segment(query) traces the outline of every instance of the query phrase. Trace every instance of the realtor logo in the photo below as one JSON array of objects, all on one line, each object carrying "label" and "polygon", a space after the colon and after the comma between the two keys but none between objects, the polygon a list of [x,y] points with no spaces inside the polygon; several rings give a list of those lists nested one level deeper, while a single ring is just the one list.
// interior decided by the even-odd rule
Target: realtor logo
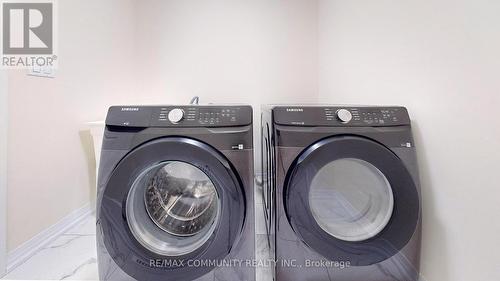
[{"label": "realtor logo", "polygon": [[3,3],[3,54],[52,54],[53,50],[53,3]]},{"label": "realtor logo", "polygon": [[10,68],[43,67],[54,67],[54,60],[58,58],[54,54],[55,39],[54,2],[51,0],[42,1],[36,0],[31,0],[32,2],[27,2],[16,0],[7,0],[2,2],[1,22],[2,37],[2,66]]}]

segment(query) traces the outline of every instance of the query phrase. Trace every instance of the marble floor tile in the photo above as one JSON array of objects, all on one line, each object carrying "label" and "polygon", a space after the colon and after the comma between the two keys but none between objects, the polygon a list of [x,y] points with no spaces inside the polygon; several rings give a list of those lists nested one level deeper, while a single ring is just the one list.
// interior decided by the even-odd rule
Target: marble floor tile
[{"label": "marble floor tile", "polygon": [[7,280],[98,280],[96,258],[95,235],[95,231],[92,232],[89,225],[95,224],[95,218],[91,217],[62,235],[54,241],[34,254],[31,258],[16,268],[2,279]]},{"label": "marble floor tile", "polygon": [[273,281],[273,276],[274,264],[271,258],[269,249],[269,245],[267,235],[262,235],[256,234],[256,259],[260,260],[260,266],[256,268],[256,280],[263,281]]},{"label": "marble floor tile", "polygon": [[260,204],[263,203],[262,191],[262,187],[256,182],[255,181],[254,187],[254,191],[255,191],[254,195],[255,201],[256,204]]},{"label": "marble floor tile", "polygon": [[[81,269],[85,269],[86,266],[97,268],[96,259],[95,236],[91,235],[87,236],[71,235],[63,235],[48,246],[42,249],[24,263],[9,273],[4,279],[11,280],[24,280],[28,279],[47,280],[71,280],[73,275],[77,273]],[[90,276],[85,280],[98,280],[97,275]]]},{"label": "marble floor tile", "polygon": [[[51,243],[37,252],[28,260],[10,272],[3,280],[98,280],[95,233],[95,217],[91,216],[63,234]],[[256,258],[260,260],[265,260],[269,259],[269,251],[267,241],[261,190],[256,187],[255,194],[255,212],[256,234]],[[256,271],[257,277],[257,281],[268,281],[272,280],[272,272],[273,268],[270,266],[259,266]]]},{"label": "marble floor tile", "polygon": [[264,205],[262,204],[256,204],[255,207],[255,221],[256,225],[255,226],[255,230],[257,235],[261,234],[265,234],[267,233],[266,222],[264,212]]}]

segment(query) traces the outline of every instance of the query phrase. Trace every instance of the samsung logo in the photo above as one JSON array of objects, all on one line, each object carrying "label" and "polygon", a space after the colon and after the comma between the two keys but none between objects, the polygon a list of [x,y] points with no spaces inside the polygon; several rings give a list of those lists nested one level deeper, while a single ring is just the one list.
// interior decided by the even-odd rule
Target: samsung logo
[{"label": "samsung logo", "polygon": [[122,110],[120,111],[139,111],[139,108],[137,107],[125,107],[120,109]]},{"label": "samsung logo", "polygon": [[289,112],[303,112],[303,109],[301,108],[287,108],[286,111]]}]

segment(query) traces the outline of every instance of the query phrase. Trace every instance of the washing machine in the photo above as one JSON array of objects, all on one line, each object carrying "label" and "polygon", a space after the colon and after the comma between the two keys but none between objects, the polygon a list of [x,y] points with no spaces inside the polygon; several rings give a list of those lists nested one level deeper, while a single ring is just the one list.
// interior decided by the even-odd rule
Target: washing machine
[{"label": "washing machine", "polygon": [[262,110],[262,158],[264,209],[266,217],[269,241],[276,263],[275,280],[348,281],[417,281],[419,274],[421,239],[421,199],[415,147],[409,115],[405,107],[389,106],[319,106],[264,106]]},{"label": "washing machine", "polygon": [[99,276],[101,280],[138,280],[142,281],[171,280],[255,280],[255,270],[251,262],[254,258],[253,150],[252,127],[252,108],[248,106],[189,105],[185,106],[114,106],[109,109],[103,141],[98,181],[97,210],[97,243]]}]

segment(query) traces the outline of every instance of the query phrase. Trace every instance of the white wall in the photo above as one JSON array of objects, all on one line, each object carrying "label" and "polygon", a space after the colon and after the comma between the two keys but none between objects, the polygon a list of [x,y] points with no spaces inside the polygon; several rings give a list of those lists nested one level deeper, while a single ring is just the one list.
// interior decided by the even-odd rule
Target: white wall
[{"label": "white wall", "polygon": [[132,95],[132,76],[128,70],[134,69],[133,64],[125,58],[133,56],[133,48],[130,33],[134,26],[133,20],[134,1],[114,0],[103,1],[93,0],[70,0],[58,2],[59,12],[59,67],[56,72],[56,79],[50,79],[27,76],[25,71],[9,70],[9,92],[8,213],[8,247],[10,252],[41,231],[55,223],[72,211],[84,206],[93,195],[92,185],[93,181],[89,172],[89,161],[85,155],[87,138],[82,132],[85,122],[102,119],[109,104],[116,103],[126,103]]},{"label": "white wall", "polygon": [[[317,1],[303,0],[274,1],[218,0],[191,1],[179,0],[106,0],[69,0],[59,2],[59,68],[54,79],[27,77],[23,71],[9,71],[9,141],[8,246],[11,251],[36,234],[87,202],[93,195],[91,171],[82,141],[85,137],[81,132],[85,122],[103,119],[108,106],[114,104],[166,104],[187,103],[193,95],[200,95],[202,103],[250,103],[256,106],[257,112],[262,102],[299,102],[317,98]],[[255,115],[257,133],[259,114]],[[260,145],[256,136],[256,148]]]},{"label": "white wall", "polygon": [[[144,5],[138,5],[137,38],[141,43],[138,51],[140,55],[139,69],[140,95],[136,102],[149,101],[153,103],[187,103],[192,95],[200,95],[202,103],[248,103],[254,105],[255,132],[260,133],[260,104],[265,103],[292,102],[305,102],[317,99],[317,1],[305,0],[280,0],[276,1],[260,0],[216,0],[196,1],[174,0],[147,0]],[[260,150],[260,137],[255,133],[255,149]]]},{"label": "white wall", "polygon": [[8,114],[7,101],[7,74],[5,70],[0,70],[0,277],[6,272],[7,240],[7,227],[6,223],[7,221],[6,217],[7,207],[6,205],[7,201],[7,139]]},{"label": "white wall", "polygon": [[423,1],[359,1],[321,0],[319,6],[320,56],[320,98],[321,102],[368,104],[398,104],[407,106],[412,117],[420,163],[423,193],[424,230],[422,265],[424,281],[443,281],[500,280],[499,264],[500,260],[500,224],[496,218],[500,211],[500,163],[500,123],[497,113],[500,107],[500,2],[484,0],[472,1],[431,0]]}]

